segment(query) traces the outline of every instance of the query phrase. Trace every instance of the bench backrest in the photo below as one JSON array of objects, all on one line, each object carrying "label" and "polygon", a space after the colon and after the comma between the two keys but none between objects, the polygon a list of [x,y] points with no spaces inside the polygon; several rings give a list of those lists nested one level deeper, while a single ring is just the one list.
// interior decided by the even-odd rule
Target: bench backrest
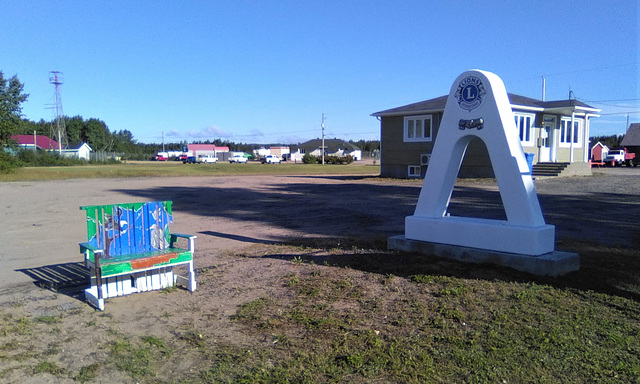
[{"label": "bench backrest", "polygon": [[83,206],[79,209],[86,211],[88,241],[90,245],[105,250],[103,258],[112,258],[117,256],[133,254],[165,249],[169,246],[170,233],[169,224],[172,220],[171,201],[130,203],[107,205]]}]

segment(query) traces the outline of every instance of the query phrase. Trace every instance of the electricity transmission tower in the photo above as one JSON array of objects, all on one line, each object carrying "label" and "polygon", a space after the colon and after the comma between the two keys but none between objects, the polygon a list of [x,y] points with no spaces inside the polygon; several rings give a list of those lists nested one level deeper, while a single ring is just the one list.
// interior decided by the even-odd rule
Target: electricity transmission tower
[{"label": "electricity transmission tower", "polygon": [[50,71],[49,78],[50,83],[54,85],[55,91],[55,109],[56,119],[55,128],[52,123],[51,130],[51,137],[56,137],[58,144],[58,150],[60,154],[63,148],[67,150],[68,145],[63,115],[60,93],[60,87],[63,83],[63,76],[62,72],[56,71]]}]

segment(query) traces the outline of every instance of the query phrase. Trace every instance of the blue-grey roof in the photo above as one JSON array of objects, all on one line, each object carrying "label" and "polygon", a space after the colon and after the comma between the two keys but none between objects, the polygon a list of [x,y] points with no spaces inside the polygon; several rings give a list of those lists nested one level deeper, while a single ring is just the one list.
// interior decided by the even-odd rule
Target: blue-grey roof
[{"label": "blue-grey roof", "polygon": [[[427,100],[377,112],[371,115],[375,116],[410,115],[420,113],[428,113],[444,111],[448,96],[447,95]],[[508,97],[511,104],[519,106],[547,109],[579,107],[578,108],[598,110],[578,100],[573,99],[569,100],[543,101],[515,94],[509,93]]]},{"label": "blue-grey roof", "polygon": [[625,147],[633,147],[640,146],[640,123],[632,123],[629,127],[622,141],[621,140],[621,145]]}]

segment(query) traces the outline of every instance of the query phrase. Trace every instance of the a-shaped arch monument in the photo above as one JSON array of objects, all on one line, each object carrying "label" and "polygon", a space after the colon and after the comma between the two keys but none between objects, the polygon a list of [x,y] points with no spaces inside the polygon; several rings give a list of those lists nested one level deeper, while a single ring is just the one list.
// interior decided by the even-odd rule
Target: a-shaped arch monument
[{"label": "a-shaped arch monument", "polygon": [[[543,275],[558,275],[579,269],[579,258],[577,254],[555,251],[555,227],[544,222],[531,174],[520,141],[505,87],[501,79],[493,73],[477,70],[470,70],[460,75],[453,84],[449,94],[424,182],[414,214],[405,219],[405,235],[389,238],[389,248],[438,254],[472,262],[489,262],[512,267],[516,269]],[[502,199],[507,220],[495,220],[450,216],[447,211],[454,185],[468,144],[475,138],[482,140],[487,148]]]}]

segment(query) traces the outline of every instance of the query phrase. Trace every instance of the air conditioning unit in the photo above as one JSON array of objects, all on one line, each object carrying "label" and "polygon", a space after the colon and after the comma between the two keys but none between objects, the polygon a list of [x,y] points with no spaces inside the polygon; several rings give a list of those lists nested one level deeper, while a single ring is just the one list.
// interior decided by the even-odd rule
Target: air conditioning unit
[{"label": "air conditioning unit", "polygon": [[423,166],[428,166],[430,161],[431,154],[421,154],[420,157],[420,164]]}]

